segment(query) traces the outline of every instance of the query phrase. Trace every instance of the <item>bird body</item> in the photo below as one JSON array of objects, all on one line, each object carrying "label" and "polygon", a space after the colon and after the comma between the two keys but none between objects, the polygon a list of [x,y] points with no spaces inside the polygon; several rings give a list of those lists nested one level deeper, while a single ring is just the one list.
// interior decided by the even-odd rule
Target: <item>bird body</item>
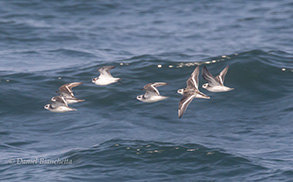
[{"label": "bird body", "polygon": [[55,107],[51,105],[53,104],[48,104],[44,106],[44,108],[52,112],[60,113],[72,111],[76,111],[76,109],[72,108],[69,107],[64,105],[65,106],[60,105],[62,106],[57,106]]},{"label": "bird body", "polygon": [[178,89],[177,92],[178,93],[182,95],[184,95],[183,96],[179,102],[178,113],[178,117],[181,118],[187,109],[187,108],[193,99],[196,98],[210,99],[211,98],[198,90],[198,84],[199,66],[197,66],[189,78],[186,82],[187,85],[186,88],[182,89]]},{"label": "bird body", "polygon": [[119,78],[114,78],[111,74],[109,70],[116,68],[113,66],[104,66],[98,69],[98,70],[100,73],[99,77],[93,78],[92,81],[94,84],[103,86],[111,84],[119,81],[121,79]]},{"label": "bird body", "polygon": [[48,104],[44,106],[44,108],[52,112],[62,113],[65,112],[72,111],[76,111],[76,109],[69,107],[65,99],[63,98],[65,97],[60,96],[56,96],[51,98],[51,104]]},{"label": "bird body", "polygon": [[146,94],[137,96],[137,99],[143,102],[150,103],[159,101],[167,99],[169,97],[163,96],[161,96],[157,88],[155,87],[167,85],[167,83],[163,82],[156,82],[154,83],[150,83],[144,86],[145,93]]},{"label": "bird body", "polygon": [[208,81],[208,83],[203,84],[202,87],[211,92],[225,92],[229,91],[234,90],[234,88],[230,88],[226,86],[224,86],[224,81],[226,73],[227,74],[229,66],[226,66],[215,78],[207,69],[205,65],[203,68],[202,75],[204,79]]}]

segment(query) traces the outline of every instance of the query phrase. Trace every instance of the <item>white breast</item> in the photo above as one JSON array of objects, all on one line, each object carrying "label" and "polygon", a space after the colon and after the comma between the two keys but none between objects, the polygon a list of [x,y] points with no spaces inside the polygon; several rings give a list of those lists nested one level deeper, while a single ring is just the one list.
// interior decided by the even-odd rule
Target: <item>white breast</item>
[{"label": "white breast", "polygon": [[224,92],[229,91],[234,89],[224,86],[215,86],[213,87],[208,87],[207,89],[211,92]]},{"label": "white breast", "polygon": [[118,78],[105,77],[97,79],[94,83],[98,85],[108,85],[116,82],[120,79]]}]

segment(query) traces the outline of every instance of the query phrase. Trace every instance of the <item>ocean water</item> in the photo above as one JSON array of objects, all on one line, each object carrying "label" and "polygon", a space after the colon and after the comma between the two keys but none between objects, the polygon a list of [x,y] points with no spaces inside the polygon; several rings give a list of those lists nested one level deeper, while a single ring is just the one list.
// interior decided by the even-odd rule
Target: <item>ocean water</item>
[{"label": "ocean water", "polygon": [[[32,1],[8,1],[0,0],[0,7],[0,181],[84,181],[271,181],[292,181],[293,177],[293,43],[292,39],[293,27],[293,4],[291,0],[243,1],[222,0],[217,2],[200,0],[196,1],[185,0],[179,1],[152,0],[140,1],[78,1],[72,0]],[[200,87],[206,82],[199,76],[200,90],[211,97],[210,100],[194,99],[181,119],[177,115],[178,103],[182,96],[175,91],[186,86],[186,81],[197,65],[206,66],[215,76],[228,64],[229,68],[224,84],[236,89],[230,92],[211,93]],[[63,113],[52,113],[43,108],[62,84],[79,81],[84,83],[80,86],[73,89],[76,97],[87,101],[70,105],[78,111]],[[142,88],[145,84],[158,81],[167,81],[168,85],[159,88],[161,94],[170,97],[166,100],[154,103],[143,103],[135,99],[137,95],[143,94]],[[121,82],[106,86],[98,86],[91,83],[91,79],[99,75],[97,68],[106,65],[117,66],[111,71],[113,76],[122,78]]]}]

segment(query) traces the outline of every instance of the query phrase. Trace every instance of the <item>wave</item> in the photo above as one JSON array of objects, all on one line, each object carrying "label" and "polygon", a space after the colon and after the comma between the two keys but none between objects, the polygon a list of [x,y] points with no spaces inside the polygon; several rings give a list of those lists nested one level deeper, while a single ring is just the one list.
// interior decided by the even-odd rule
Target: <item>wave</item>
[{"label": "wave", "polygon": [[[67,136],[71,141],[73,136],[82,136],[86,133],[93,133],[99,130],[98,137],[106,135],[107,141],[96,146],[80,149],[70,149],[66,152],[58,151],[56,155],[42,154],[52,158],[72,159],[74,165],[62,167],[71,171],[67,173],[69,178],[85,181],[93,178],[83,175],[85,171],[91,174],[100,173],[94,180],[104,181],[109,180],[120,180],[115,176],[120,176],[122,181],[137,180],[144,178],[153,181],[164,180],[177,180],[184,179],[192,181],[195,177],[209,181],[213,181],[219,177],[232,181],[243,179],[265,179],[273,173],[277,180],[280,175],[292,176],[291,172],[286,170],[275,171],[268,165],[260,164],[259,158],[247,157],[235,149],[224,150],[225,146],[221,147],[218,140],[209,143],[212,147],[207,147],[196,142],[189,143],[167,143],[158,141],[173,141],[172,137],[187,138],[195,127],[202,128],[210,127],[210,131],[214,131],[216,135],[203,134],[205,139],[219,137],[227,142],[235,142],[233,137],[224,137],[222,132],[227,127],[232,127],[236,130],[233,135],[245,135],[239,139],[239,143],[249,143],[254,131],[260,127],[268,128],[260,123],[275,125],[277,120],[279,125],[286,125],[292,118],[292,68],[292,55],[286,52],[276,51],[265,52],[259,49],[241,53],[207,58],[199,62],[191,62],[191,55],[177,55],[176,59],[167,54],[155,55],[143,55],[113,62],[94,62],[66,68],[62,68],[46,71],[24,72],[0,72],[0,85],[1,89],[0,106],[0,112],[2,124],[8,124],[12,127],[16,124],[30,130],[30,134],[39,135],[39,131],[48,133],[43,137]],[[177,115],[178,103],[181,97],[176,93],[177,89],[185,87],[187,78],[197,65],[206,65],[212,74],[217,75],[226,65],[230,66],[225,82],[226,85],[236,89],[225,93],[210,93],[200,87],[201,91],[211,96],[210,100],[196,99],[189,107],[179,124]],[[71,113],[57,114],[46,111],[43,107],[63,83],[79,81],[85,82],[81,86],[74,88],[75,96],[87,101],[72,106],[79,111]],[[140,90],[145,84],[157,81],[167,81],[168,86],[158,88],[161,94],[170,97],[165,101],[152,104],[145,104],[137,101],[135,97],[144,92]],[[91,83],[92,78],[98,76],[97,67],[111,64],[117,67],[111,71],[113,76],[122,78],[122,84],[113,84],[106,87],[100,87]],[[26,146],[30,149],[38,141],[32,140],[28,143],[24,136],[24,142],[8,143],[12,147]],[[8,132],[3,130],[0,135],[9,138],[10,134],[20,133],[26,136],[25,131],[19,126]],[[108,140],[113,137],[115,131],[115,138],[142,139],[140,140],[124,140],[120,139]],[[149,140],[150,132],[161,132]],[[181,57],[189,57],[188,61],[177,61]],[[55,170],[50,165],[43,169]],[[273,135],[282,128],[273,131],[269,131]],[[200,85],[206,82],[200,77]],[[97,135],[88,137],[90,141]],[[9,166],[10,170],[16,166]],[[68,50],[56,50],[63,52]],[[267,131],[259,131],[266,134]]]},{"label": "wave", "polygon": [[[185,87],[186,80],[196,65],[206,65],[212,74],[216,75],[228,64],[230,67],[225,79],[225,84],[236,89],[228,93],[209,93],[201,88],[201,85],[205,82],[200,75],[200,89],[210,95],[214,103],[213,107],[218,107],[224,103],[229,107],[237,107],[240,105],[246,107],[253,103],[256,108],[262,105],[272,105],[272,103],[285,103],[292,95],[292,77],[293,71],[291,67],[292,63],[292,55],[288,53],[277,51],[266,52],[259,50],[253,50],[246,52],[210,58],[200,62],[181,62],[163,59],[158,55],[144,55],[124,60],[120,60],[110,64],[116,66],[116,69],[112,70],[112,74],[116,77],[122,78],[123,84],[116,84],[112,85],[107,88],[101,87],[96,87],[91,83],[91,79],[99,75],[97,68],[104,65],[109,65],[109,63],[94,63],[76,66],[69,68],[56,69],[44,72],[18,73],[0,72],[0,86],[2,86],[6,97],[1,97],[1,102],[7,103],[12,101],[6,100],[6,98],[14,98],[16,94],[20,105],[28,100],[36,100],[35,96],[42,93],[36,93],[36,90],[42,90],[43,93],[41,97],[45,95],[53,95],[60,85],[70,82],[81,81],[85,84],[76,89],[80,96],[89,101],[95,101],[116,110],[127,107],[134,104],[128,100],[135,100],[136,95],[141,93],[140,89],[147,83],[159,81],[167,81],[169,85],[160,89],[164,93],[171,97],[170,99],[178,99],[176,92],[177,89]],[[281,104],[281,110],[292,109],[292,105],[288,104]],[[217,96],[223,95],[231,93],[230,98]],[[104,97],[94,97],[98,94]],[[120,104],[115,104],[117,100]],[[65,50],[56,50],[62,52]],[[136,102],[133,106],[137,106]]]},{"label": "wave", "polygon": [[69,56],[80,57],[92,58],[91,57],[95,58],[97,57],[93,54],[85,50],[81,49],[71,49],[59,48],[61,49],[49,50],[47,51],[50,53],[59,55],[58,54],[65,56]]},{"label": "wave", "polygon": [[[218,176],[225,175],[227,179],[231,178],[244,176],[251,172],[258,173],[267,169],[243,157],[227,153],[220,149],[215,149],[209,148],[196,144],[179,144],[159,142],[149,141],[113,139],[91,148],[74,150],[67,152],[58,157],[60,157],[73,160],[74,166],[70,169],[77,172],[78,177],[78,170],[86,170],[107,171],[107,176],[119,176],[124,179],[129,179],[131,174],[139,173],[143,172],[146,177],[152,176],[152,180],[157,178],[160,172],[167,179],[172,179],[179,176],[186,178],[184,179],[194,178],[194,174],[197,174],[197,180],[207,176],[206,175],[207,170],[211,173],[209,180],[214,179]],[[79,176],[80,180],[85,178]],[[120,170],[122,165],[124,170]],[[129,171],[126,173],[123,171]]]}]

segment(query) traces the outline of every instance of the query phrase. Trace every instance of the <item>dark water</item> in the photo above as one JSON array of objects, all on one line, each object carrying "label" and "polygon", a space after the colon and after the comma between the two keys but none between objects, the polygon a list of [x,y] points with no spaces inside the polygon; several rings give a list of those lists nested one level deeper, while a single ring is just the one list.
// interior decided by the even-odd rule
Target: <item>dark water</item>
[{"label": "dark water", "polygon": [[[293,4],[290,0],[270,1],[232,1],[226,0],[214,2],[205,1],[52,1],[4,1],[0,2],[0,75],[0,181],[293,181],[293,53],[292,48]],[[223,93],[211,93],[201,88],[211,99],[194,99],[181,120],[177,115],[178,103],[181,97],[175,90],[185,87],[185,82],[197,64],[206,65],[213,74],[219,73],[226,65],[231,65],[225,81],[227,86],[234,87],[234,91]],[[47,111],[43,107],[62,84],[80,81],[85,83],[74,89],[77,97],[87,101],[72,105],[78,111],[58,114]],[[160,87],[160,94],[171,97],[166,100],[150,104],[139,102],[135,97],[143,93],[140,89],[146,84],[155,81],[169,82],[168,86]],[[114,65],[113,76],[122,78],[122,84],[117,83],[107,86],[95,86],[90,80],[98,75],[97,68],[105,65]],[[66,162],[59,164],[41,164],[42,159],[50,161],[59,160]],[[20,164],[22,160],[38,160],[37,164]],[[200,76],[200,86],[205,82]]]}]

